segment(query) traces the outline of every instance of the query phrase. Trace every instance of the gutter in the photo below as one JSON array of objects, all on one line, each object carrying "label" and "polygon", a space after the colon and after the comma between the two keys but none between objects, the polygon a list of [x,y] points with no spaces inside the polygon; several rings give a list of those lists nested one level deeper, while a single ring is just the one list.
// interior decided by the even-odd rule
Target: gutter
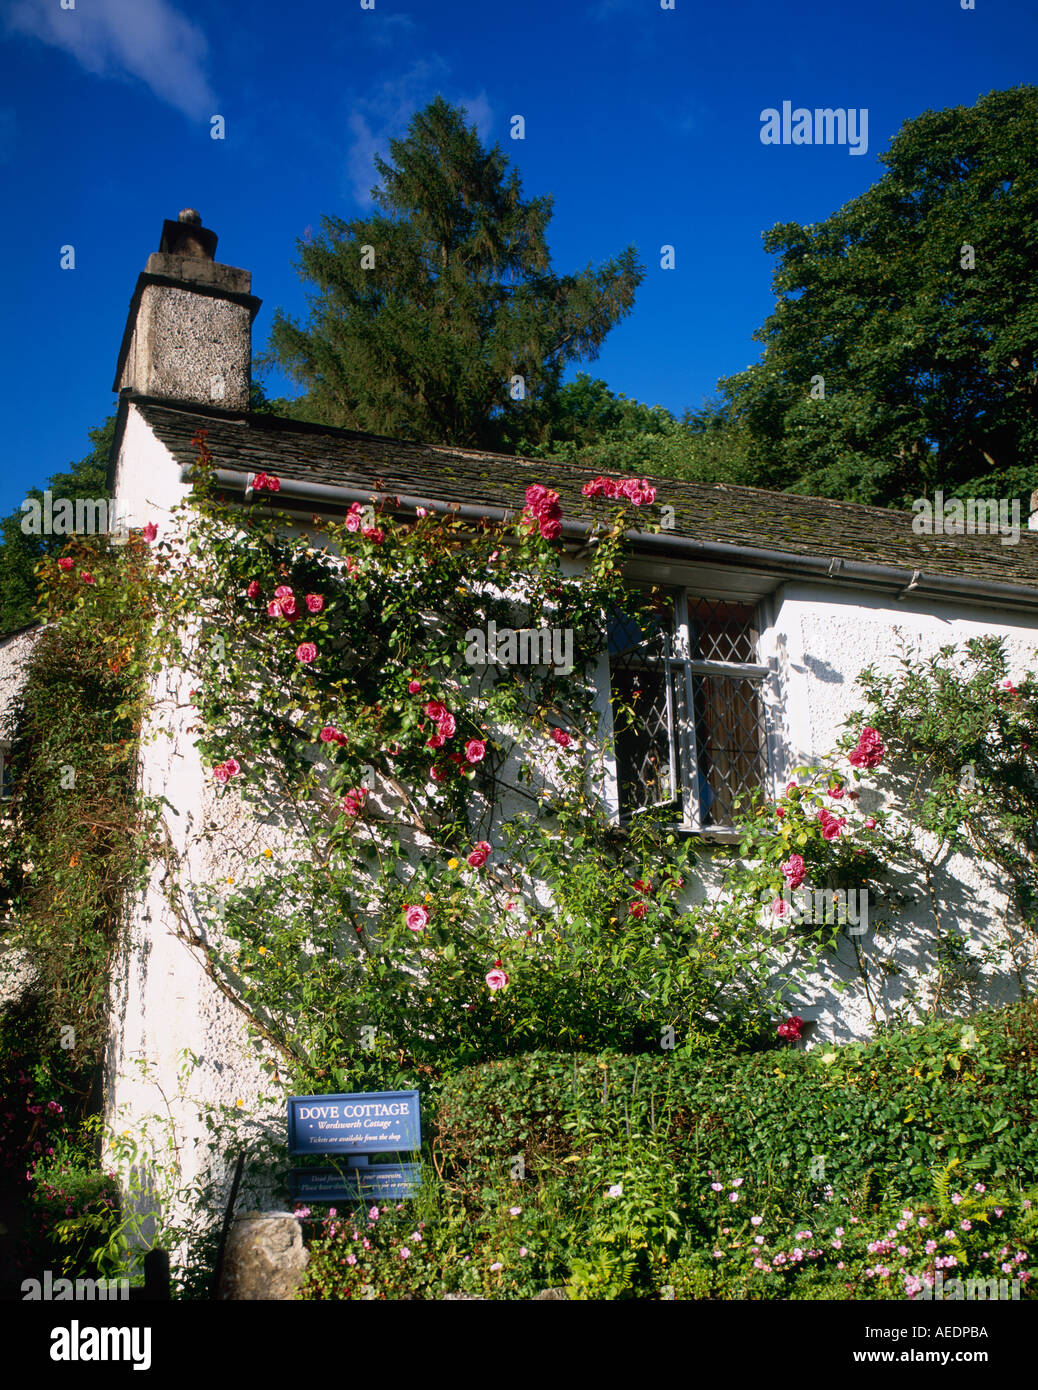
[{"label": "gutter", "polygon": [[[783,551],[634,530],[624,533],[629,543],[645,556],[681,560],[697,560],[746,567],[748,561],[781,577],[821,579],[866,588],[892,589],[898,602],[907,598],[962,599],[1007,609],[1038,610],[1038,589],[1024,585],[942,574],[835,557],[793,555]],[[361,489],[281,478],[281,490],[275,495],[279,501],[298,500],[345,508],[354,503],[392,502],[395,508],[417,507],[470,520],[510,521],[518,517],[515,509],[451,502],[369,489]],[[216,483],[242,492],[246,501],[252,500],[255,474],[219,468],[211,473]],[[586,545],[595,543],[596,524],[563,519],[562,537]],[[192,482],[193,464],[181,465],[180,481]]]}]

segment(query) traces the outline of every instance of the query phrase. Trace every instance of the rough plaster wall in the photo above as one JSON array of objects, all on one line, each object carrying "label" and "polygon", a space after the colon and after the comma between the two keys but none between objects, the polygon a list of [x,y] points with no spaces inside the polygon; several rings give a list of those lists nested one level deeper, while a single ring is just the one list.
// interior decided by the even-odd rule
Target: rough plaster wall
[{"label": "rough plaster wall", "polygon": [[40,632],[38,627],[0,641],[0,742],[9,742],[15,733],[13,719],[27,675],[27,663]]},{"label": "rough plaster wall", "polygon": [[169,398],[173,402],[189,402],[220,405],[233,410],[248,408],[251,354],[251,318],[248,308],[228,300],[168,286],[147,285],[144,289],[120,384],[143,394]]},{"label": "rough plaster wall", "polygon": [[[251,1104],[268,1087],[255,1054],[249,1049],[240,1015],[216,988],[189,947],[172,933],[176,920],[161,888],[162,864],[156,863],[145,895],[131,907],[123,950],[112,988],[112,1028],[106,1064],[107,1119],[117,1128],[138,1127],[145,1116],[173,1114],[185,1180],[197,1178],[209,1162],[197,1101]],[[220,844],[233,841],[241,819],[234,796],[217,799],[211,778],[207,777],[190,732],[189,681],[177,670],[166,670],[152,682],[151,710],[142,735],[140,785],[145,795],[166,797],[179,814],[165,817],[176,851],[184,855],[183,884],[210,884],[223,872]],[[190,489],[179,481],[180,468],[131,407],[117,469],[116,489],[133,527],[154,521],[162,538],[173,530],[169,511]],[[182,1086],[180,1075],[185,1048],[201,1058]],[[213,821],[217,832],[211,844],[197,839],[204,822]],[[151,1128],[161,1143],[166,1132],[153,1122]]]}]

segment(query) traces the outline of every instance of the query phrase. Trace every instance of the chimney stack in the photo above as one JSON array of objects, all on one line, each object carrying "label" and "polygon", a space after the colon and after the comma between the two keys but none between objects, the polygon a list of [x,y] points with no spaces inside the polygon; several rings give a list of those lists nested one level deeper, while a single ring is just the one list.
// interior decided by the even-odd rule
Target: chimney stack
[{"label": "chimney stack", "polygon": [[175,221],[165,220],[159,250],[151,255],[138,281],[130,307],[113,389],[188,404],[214,405],[238,412],[248,410],[251,373],[251,324],[262,302],[251,294],[251,272],[214,261],[218,235],[202,226],[199,212],[185,208]]}]

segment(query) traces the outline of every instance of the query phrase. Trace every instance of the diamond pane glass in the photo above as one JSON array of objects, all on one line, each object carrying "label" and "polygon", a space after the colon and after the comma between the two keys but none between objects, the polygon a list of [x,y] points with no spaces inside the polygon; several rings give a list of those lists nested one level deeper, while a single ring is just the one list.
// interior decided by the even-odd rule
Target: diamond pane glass
[{"label": "diamond pane glass", "polygon": [[689,624],[689,655],[692,660],[715,661],[748,664],[756,662],[755,645],[756,637],[754,609],[750,606],[717,600],[695,599],[690,596],[688,602]]},{"label": "diamond pane glass", "polygon": [[701,828],[732,825],[735,795],[762,785],[766,769],[765,728],[759,682],[751,679],[693,674],[694,731]]}]

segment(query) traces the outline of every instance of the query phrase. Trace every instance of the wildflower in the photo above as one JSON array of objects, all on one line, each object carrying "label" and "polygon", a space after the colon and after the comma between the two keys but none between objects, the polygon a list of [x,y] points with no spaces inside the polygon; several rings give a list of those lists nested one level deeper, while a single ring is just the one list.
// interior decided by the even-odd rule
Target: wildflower
[{"label": "wildflower", "polygon": [[401,1259],[405,1260],[409,1258],[411,1253],[410,1249],[406,1246],[402,1246],[399,1250],[398,1253]]},{"label": "wildflower", "polygon": [[514,1207],[509,1208],[510,1215],[514,1217],[518,1216],[521,1212],[522,1208],[517,1206],[512,1206]]},{"label": "wildflower", "polygon": [[951,1201],[953,1205],[959,1205],[963,1200],[962,1194],[956,1193],[951,1196]]},{"label": "wildflower", "polygon": [[616,1198],[623,1195],[623,1188],[622,1184],[615,1184],[608,1189],[607,1196],[611,1198]]},{"label": "wildflower", "polygon": [[498,1272],[503,1268],[503,1264],[499,1261],[495,1261],[489,1266],[490,1272]]},{"label": "wildflower", "polygon": [[733,1191],[734,1192],[729,1193],[728,1198],[729,1202],[736,1202],[738,1199],[738,1193]]},{"label": "wildflower", "polygon": [[743,1185],[743,1178],[737,1178],[731,1181],[732,1188],[737,1189]]},{"label": "wildflower", "polygon": [[373,1205],[368,1212],[368,1220],[374,1222],[379,1219],[379,1210],[377,1205]]},{"label": "wildflower", "polygon": [[758,1226],[763,1222],[763,1217],[759,1215],[755,1215],[750,1218],[750,1224],[754,1226]]},{"label": "wildflower", "polygon": [[986,1186],[982,1183],[978,1183],[974,1185],[974,1191],[983,1194],[986,1190]]},{"label": "wildflower", "polygon": [[720,1182],[715,1182],[711,1184],[711,1189],[716,1192],[719,1192],[723,1190],[723,1186]]},{"label": "wildflower", "polygon": [[351,1266],[357,1264],[357,1259],[356,1255],[351,1252],[346,1255],[346,1263]]},{"label": "wildflower", "polygon": [[518,1252],[520,1257],[523,1258],[527,1257],[528,1253],[528,1248],[524,1246],[520,1247]]}]

